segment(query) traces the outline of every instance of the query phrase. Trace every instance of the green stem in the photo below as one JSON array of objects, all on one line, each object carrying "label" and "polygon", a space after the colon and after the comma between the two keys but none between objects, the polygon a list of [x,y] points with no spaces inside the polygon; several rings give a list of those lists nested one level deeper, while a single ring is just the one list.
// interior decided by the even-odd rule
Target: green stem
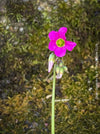
[{"label": "green stem", "polygon": [[50,134],[55,134],[55,77],[56,73],[55,75],[55,69],[56,65],[54,65],[53,79],[53,84],[52,97],[52,110],[51,123],[51,131],[52,133]]}]

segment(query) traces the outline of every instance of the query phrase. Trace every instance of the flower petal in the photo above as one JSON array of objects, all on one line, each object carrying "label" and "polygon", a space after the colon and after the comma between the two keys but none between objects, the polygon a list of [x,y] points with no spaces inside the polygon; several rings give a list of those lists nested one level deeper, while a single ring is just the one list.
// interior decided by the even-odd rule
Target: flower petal
[{"label": "flower petal", "polygon": [[50,72],[53,66],[54,62],[53,61],[49,61],[48,64],[48,72]]},{"label": "flower petal", "polygon": [[67,32],[67,28],[65,27],[61,27],[59,30],[59,36],[65,40],[66,39],[65,34]]},{"label": "flower petal", "polygon": [[61,57],[65,56],[66,52],[66,49],[65,48],[61,48],[57,47],[54,51],[54,52],[57,57]]},{"label": "flower petal", "polygon": [[65,34],[67,32],[67,28],[65,27],[61,27],[59,30],[59,32]]},{"label": "flower petal", "polygon": [[60,37],[59,36],[58,32],[54,31],[51,31],[48,36],[49,36],[49,39],[52,40],[56,40]]},{"label": "flower petal", "polygon": [[68,51],[72,51],[73,49],[77,44],[75,42],[67,41],[65,43],[66,48]]},{"label": "flower petal", "polygon": [[54,51],[55,47],[56,49],[56,45],[55,41],[51,41],[50,40],[49,45],[48,47],[50,51]]},{"label": "flower petal", "polygon": [[56,77],[57,79],[61,79],[63,74],[57,74]]}]

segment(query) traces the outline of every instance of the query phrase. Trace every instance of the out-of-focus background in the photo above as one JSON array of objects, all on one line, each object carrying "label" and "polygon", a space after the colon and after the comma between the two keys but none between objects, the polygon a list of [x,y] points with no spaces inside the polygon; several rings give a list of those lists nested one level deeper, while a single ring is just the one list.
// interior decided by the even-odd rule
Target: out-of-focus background
[{"label": "out-of-focus background", "polygon": [[[48,76],[48,59],[50,52],[48,48],[49,40],[48,33],[53,30],[59,30],[60,27],[67,27],[68,31],[66,34],[67,40],[69,40],[77,43],[77,45],[72,52],[67,51],[66,56],[64,56],[64,63],[68,68],[69,73],[64,73],[62,79],[56,81],[56,93],[55,116],[55,128],[56,134],[100,134],[100,109],[99,104],[100,72],[100,44],[99,40],[100,32],[100,0],[0,0],[0,134],[50,134],[51,124],[51,103],[52,83]],[[63,98],[66,101],[62,101]]]}]

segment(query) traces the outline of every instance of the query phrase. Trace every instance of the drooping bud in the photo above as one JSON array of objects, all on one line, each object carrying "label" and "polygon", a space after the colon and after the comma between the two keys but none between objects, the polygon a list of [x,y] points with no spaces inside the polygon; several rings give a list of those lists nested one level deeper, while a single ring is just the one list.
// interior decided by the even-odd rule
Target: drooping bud
[{"label": "drooping bud", "polygon": [[48,72],[50,72],[52,68],[55,61],[55,56],[52,52],[49,56],[48,63]]},{"label": "drooping bud", "polygon": [[57,64],[56,69],[56,73],[59,74],[60,70],[60,68]]},{"label": "drooping bud", "polygon": [[62,68],[61,66],[59,72],[56,77],[57,79],[61,79],[64,72],[63,66]]},{"label": "drooping bud", "polygon": [[64,72],[64,70],[62,66],[60,69],[60,74],[63,74]]},{"label": "drooping bud", "polygon": [[65,66],[63,66],[64,71],[68,73],[68,68]]}]

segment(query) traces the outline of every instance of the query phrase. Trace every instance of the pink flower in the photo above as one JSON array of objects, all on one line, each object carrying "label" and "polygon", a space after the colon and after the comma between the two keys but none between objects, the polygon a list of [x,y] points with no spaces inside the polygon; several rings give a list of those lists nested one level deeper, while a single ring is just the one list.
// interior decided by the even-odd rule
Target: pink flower
[{"label": "pink flower", "polygon": [[65,56],[66,52],[66,50],[70,51],[74,50],[73,49],[76,45],[76,43],[75,42],[67,41],[65,35],[66,31],[67,33],[67,28],[65,27],[61,27],[58,32],[56,31],[51,31],[48,36],[49,36],[50,42],[49,41],[49,46],[48,47],[50,51],[54,51],[54,52],[57,57],[61,57]]}]

